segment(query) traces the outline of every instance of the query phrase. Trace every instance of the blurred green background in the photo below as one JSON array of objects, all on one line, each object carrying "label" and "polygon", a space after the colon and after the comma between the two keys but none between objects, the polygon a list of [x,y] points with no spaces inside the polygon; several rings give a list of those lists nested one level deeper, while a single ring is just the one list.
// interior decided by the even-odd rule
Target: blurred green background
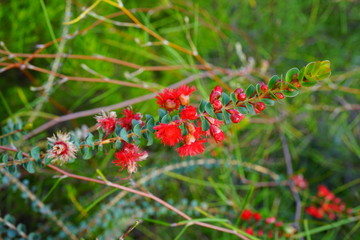
[{"label": "blurred green background", "polygon": [[[358,1],[320,0],[288,1],[225,0],[209,1],[124,1],[126,8],[134,9],[134,14],[142,23],[168,40],[187,49],[194,45],[202,57],[213,66],[233,71],[248,67],[253,71],[242,76],[219,74],[222,80],[234,88],[268,80],[272,74],[284,74],[292,67],[300,68],[312,61],[328,59],[332,64],[332,77],[309,89],[303,89],[297,97],[279,102],[259,116],[254,116],[238,125],[228,127],[227,139],[222,147],[212,143],[200,158],[180,159],[174,150],[157,144],[146,148],[150,155],[133,179],[149,178],[142,186],[194,217],[205,217],[199,209],[219,218],[224,218],[234,225],[243,206],[263,212],[263,216],[276,216],[287,224],[293,222],[295,205],[291,194],[286,187],[258,188],[250,195],[251,186],[242,182],[243,178],[256,182],[273,180],[268,176],[242,164],[247,163],[263,166],[279,175],[281,180],[287,179],[281,136],[285,136],[292,156],[294,171],[309,180],[310,188],[302,197],[304,207],[316,190],[316,185],[325,184],[350,206],[359,210],[360,134],[360,88],[360,6]],[[119,192],[99,186],[69,179],[58,181],[50,170],[42,169],[32,176],[23,171],[17,176],[41,200],[53,189],[43,202],[75,232],[87,239],[116,239],[138,218],[145,219],[126,239],[194,239],[235,239],[234,236],[194,226],[190,227],[180,236],[181,228],[164,227],[163,222],[171,223],[182,220],[155,203],[132,195],[124,196],[112,206],[110,201],[118,197]],[[140,72],[128,67],[102,61],[61,58],[57,72],[69,76],[107,78],[148,85],[157,90],[203,72],[194,67],[198,62],[194,58],[166,46],[147,46],[149,42],[157,41],[139,28],[119,26],[119,22],[132,22],[126,16],[106,19],[93,28],[66,40],[62,53],[66,54],[110,57],[145,66],[184,65],[183,69],[168,71],[148,71]],[[29,69],[32,79],[17,68],[0,73],[0,120],[3,125],[9,118],[21,118],[23,122],[33,122],[34,129],[57,116],[110,105],[150,93],[148,89],[133,88],[107,83],[77,82],[56,78],[48,93],[51,101],[41,95],[50,75]],[[18,1],[2,0],[0,4],[0,40],[4,43],[1,49],[14,53],[32,53],[41,45],[61,36],[64,32],[73,33],[87,28],[104,17],[120,11],[102,2],[84,18],[72,25],[63,25],[67,1]],[[17,222],[25,224],[29,231],[38,232],[46,239],[66,238],[59,228],[14,186],[4,180],[0,186],[1,216],[8,213],[14,216]],[[109,149],[88,161],[79,160],[65,167],[79,174],[95,177],[97,168],[114,181],[126,175],[111,164],[114,150]],[[13,144],[25,152],[38,143],[45,148],[46,138],[58,129],[70,131],[95,124],[92,115],[57,124],[26,141],[18,141]],[[348,224],[313,235],[311,239],[360,239],[359,224]],[[206,98],[216,82],[210,78],[195,77],[194,84],[198,89],[192,100],[194,104]],[[131,106],[142,114],[158,112],[154,98]],[[88,1],[72,1],[68,8],[72,20],[93,2]],[[30,64],[50,71],[54,63],[54,58],[36,58]],[[327,221],[316,221],[304,215],[309,221],[310,229],[325,225]],[[60,48],[52,45],[41,53],[56,54]],[[16,58],[6,59],[7,54],[1,53],[0,63],[17,62]],[[209,158],[216,158],[221,164],[206,163]],[[237,161],[236,167],[229,167],[229,160]],[[175,166],[171,171],[163,168],[167,166]]]}]

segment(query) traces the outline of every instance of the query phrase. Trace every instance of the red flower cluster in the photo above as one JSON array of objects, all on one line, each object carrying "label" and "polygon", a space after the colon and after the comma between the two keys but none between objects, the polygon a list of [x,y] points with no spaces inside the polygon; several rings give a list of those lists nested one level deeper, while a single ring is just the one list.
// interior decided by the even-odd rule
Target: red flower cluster
[{"label": "red flower cluster", "polygon": [[305,178],[301,175],[295,175],[290,178],[293,180],[295,186],[298,190],[305,189],[308,187],[308,183]]},{"label": "red flower cluster", "polygon": [[131,109],[124,109],[122,113],[124,117],[117,118],[116,112],[112,111],[107,115],[104,111],[99,115],[95,117],[96,121],[97,121],[97,125],[96,125],[98,129],[102,129],[107,135],[111,133],[115,130],[116,126],[116,124],[118,124],[122,127],[127,129],[125,130],[129,130],[132,129],[133,125],[132,124],[132,120],[136,120],[140,123],[142,123],[141,118],[142,120],[142,116],[139,112],[135,114]]},{"label": "red flower cluster", "polygon": [[156,130],[156,137],[161,140],[161,142],[165,145],[173,146],[178,143],[182,139],[182,135],[180,127],[179,129],[180,122],[171,122],[168,124],[160,123],[160,125],[154,127],[154,130]]},{"label": "red flower cluster", "polygon": [[142,120],[142,114],[140,113],[136,113],[136,114],[130,109],[124,109],[122,113],[125,116],[118,119],[118,121],[119,125],[127,130],[131,130],[133,126],[132,121],[133,120],[137,120],[140,124],[142,123],[141,118]]},{"label": "red flower cluster", "polygon": [[315,218],[319,219],[328,218],[329,220],[333,220],[344,215],[348,215],[352,213],[352,209],[348,208],[346,208],[346,204],[342,202],[342,200],[334,195],[327,187],[323,185],[319,185],[318,188],[317,195],[314,199],[314,200],[313,204],[305,209],[306,213]]},{"label": "red flower cluster", "polygon": [[123,146],[121,150],[115,153],[115,158],[117,159],[113,160],[113,162],[116,166],[120,166],[122,168],[119,170],[127,169],[127,170],[130,175],[135,172],[137,171],[138,163],[140,161],[142,161],[146,159],[148,155],[146,151],[142,151],[138,146],[125,142],[123,142]]},{"label": "red flower cluster", "polygon": [[[252,224],[249,226],[244,226],[244,231],[249,234],[252,235],[256,236],[261,237],[266,233],[268,238],[271,239],[274,237],[274,232],[276,233],[277,232],[278,236],[290,237],[291,235],[295,233],[295,229],[293,227],[289,226],[283,226],[283,222],[281,221],[277,221],[277,219],[276,218],[272,216],[267,218],[262,221],[262,217],[260,213],[258,212],[253,212],[249,209],[245,209],[242,213],[240,217],[240,218],[246,222],[248,223],[244,225]],[[256,230],[255,232],[256,228],[258,228],[257,231]],[[276,229],[277,229],[277,231],[273,231]]]},{"label": "red flower cluster", "polygon": [[178,110],[180,106],[180,104],[184,106],[188,105],[189,104],[189,100],[191,93],[195,91],[197,89],[194,87],[190,87],[186,85],[184,85],[176,89],[166,89],[157,96],[156,97],[157,101],[155,102],[162,108],[163,108],[168,111],[171,112],[174,110]]}]

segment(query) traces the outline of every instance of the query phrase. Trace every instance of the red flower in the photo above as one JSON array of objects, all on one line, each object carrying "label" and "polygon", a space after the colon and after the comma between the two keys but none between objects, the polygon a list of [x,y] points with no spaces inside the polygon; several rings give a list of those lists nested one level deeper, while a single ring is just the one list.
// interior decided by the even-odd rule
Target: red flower
[{"label": "red flower", "polygon": [[184,120],[196,120],[198,117],[197,112],[195,107],[191,106],[186,106],[180,113],[180,118]]},{"label": "red flower", "polygon": [[254,230],[250,227],[248,227],[245,231],[246,233],[250,235],[254,235]]},{"label": "red flower", "polygon": [[121,127],[126,128],[126,130],[131,130],[133,126],[132,124],[132,120],[137,120],[141,123],[142,123],[141,119],[142,117],[141,113],[136,113],[136,114],[130,109],[124,109],[122,113],[125,116],[120,118],[119,117],[118,121]]},{"label": "red flower", "polygon": [[255,220],[256,221],[260,221],[262,218],[261,214],[259,213],[255,213],[254,212],[253,217]]},{"label": "red flower", "polygon": [[292,179],[294,182],[295,186],[301,189],[306,189],[308,186],[308,184],[306,180],[302,175],[294,175],[293,177],[292,175]]},{"label": "red flower", "polygon": [[220,142],[224,140],[225,139],[225,135],[223,131],[217,126],[215,125],[211,125],[210,128],[210,132],[211,134],[214,138],[216,142]]},{"label": "red flower", "polygon": [[274,217],[270,217],[265,219],[265,223],[270,224],[274,223],[275,221],[276,223],[276,218]]},{"label": "red flower", "polygon": [[116,160],[113,160],[113,163],[117,166],[121,166],[121,170],[125,169],[126,168],[129,174],[131,174],[137,171],[138,164],[137,162],[141,161],[146,159],[148,155],[146,151],[142,151],[138,146],[124,142],[124,145],[121,150],[115,153]]},{"label": "red flower", "polygon": [[108,117],[104,111],[103,110],[102,114],[95,117],[97,124],[96,125],[98,129],[100,128],[102,129],[108,134],[114,131],[116,126],[116,121],[117,121],[116,117],[117,117],[115,112],[113,112],[113,111],[109,113],[109,115]]},{"label": "red flower", "polygon": [[[194,139],[194,141],[191,140],[192,142],[188,144],[185,143],[184,145],[176,149],[179,154],[180,157],[189,156],[194,156],[203,152],[205,148],[203,144],[204,142],[205,144],[206,140],[200,140],[196,141],[193,135],[192,138]],[[188,135],[184,137],[187,138],[187,137]],[[189,138],[191,138],[191,137],[188,137]]]},{"label": "red flower", "polygon": [[156,102],[160,107],[170,112],[179,108],[180,104],[178,97],[179,96],[177,90],[173,89],[165,89],[164,91],[158,94],[158,96],[156,96],[157,101]]},{"label": "red flower", "polygon": [[169,124],[160,123],[160,125],[154,127],[154,130],[156,130],[156,137],[161,140],[161,141],[164,145],[168,145],[172,146],[178,143],[182,138],[181,130],[178,126],[178,124],[174,122],[170,122]]},{"label": "red flower", "polygon": [[215,99],[216,100],[220,98],[223,91],[223,90],[220,86],[216,86],[212,91],[210,94],[210,103],[213,103]]},{"label": "red flower", "polygon": [[252,214],[251,210],[246,209],[242,212],[241,216],[241,220],[242,219],[246,221],[250,220],[252,216]]},{"label": "red flower", "polygon": [[334,194],[325,186],[323,185],[319,185],[318,188],[318,194],[317,192],[318,197],[323,197],[328,200],[331,200],[335,198]]},{"label": "red flower", "polygon": [[305,210],[309,215],[314,217],[320,219],[324,217],[323,214],[324,213],[314,206],[309,206],[311,207],[307,207]]},{"label": "red flower", "polygon": [[179,100],[182,105],[188,105],[190,100],[189,101],[191,93],[195,91],[197,89],[194,86],[190,87],[186,85],[183,85],[176,89]]}]

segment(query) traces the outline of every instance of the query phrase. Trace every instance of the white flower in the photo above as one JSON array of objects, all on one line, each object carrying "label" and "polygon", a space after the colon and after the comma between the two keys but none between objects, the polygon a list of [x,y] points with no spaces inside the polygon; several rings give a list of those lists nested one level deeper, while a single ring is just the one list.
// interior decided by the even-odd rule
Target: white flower
[{"label": "white flower", "polygon": [[78,150],[75,145],[71,142],[70,141],[70,137],[69,133],[63,133],[60,131],[58,131],[55,136],[55,133],[52,138],[48,138],[48,140],[52,148],[47,151],[48,155],[48,158],[52,159],[51,163],[52,162],[58,163],[61,165],[67,162],[71,159],[77,158],[76,157],[76,153]]}]

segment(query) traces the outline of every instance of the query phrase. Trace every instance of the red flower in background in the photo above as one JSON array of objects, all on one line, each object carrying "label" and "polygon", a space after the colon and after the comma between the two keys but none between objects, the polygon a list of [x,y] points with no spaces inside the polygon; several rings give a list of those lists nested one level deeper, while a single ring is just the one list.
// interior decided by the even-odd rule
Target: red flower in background
[{"label": "red flower in background", "polygon": [[308,184],[305,178],[301,175],[295,175],[290,178],[293,180],[293,181],[296,187],[300,189],[306,189],[308,186]]},{"label": "red flower in background", "polygon": [[184,120],[194,120],[198,119],[198,115],[195,107],[191,106],[186,106],[180,113],[180,118]]},{"label": "red flower in background", "polygon": [[121,150],[115,153],[115,158],[117,159],[112,161],[116,166],[120,166],[121,167],[120,171],[126,168],[129,174],[131,174],[137,171],[138,164],[137,162],[145,160],[148,156],[148,154],[146,151],[142,151],[138,146],[124,142],[124,145]]},{"label": "red flower in background", "polygon": [[135,114],[131,109],[124,109],[122,113],[125,116],[118,119],[118,121],[119,125],[127,130],[131,130],[133,126],[132,124],[132,120],[136,120],[140,123],[142,123],[141,118],[142,118],[142,114],[138,113]]},{"label": "red flower in background", "polygon": [[250,220],[251,219],[253,215],[251,211],[252,210],[246,209],[242,212],[241,216],[241,220],[242,219],[246,221]]},{"label": "red flower in background", "polygon": [[165,145],[173,146],[179,142],[182,138],[181,129],[179,128],[179,124],[174,122],[170,122],[169,124],[160,123],[160,125],[154,127],[154,130],[156,130],[156,137],[161,140],[161,142]]}]

